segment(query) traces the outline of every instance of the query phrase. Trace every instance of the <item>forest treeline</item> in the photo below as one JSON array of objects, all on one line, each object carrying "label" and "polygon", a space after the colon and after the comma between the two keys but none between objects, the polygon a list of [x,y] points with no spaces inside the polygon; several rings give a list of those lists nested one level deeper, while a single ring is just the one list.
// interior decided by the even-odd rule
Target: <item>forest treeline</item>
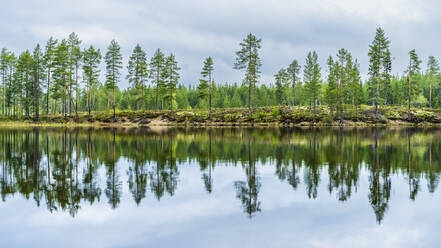
[{"label": "forest treeline", "polygon": [[[334,56],[329,56],[325,68],[320,66],[316,50],[309,52],[303,65],[297,57],[289,64],[275,73],[273,82],[263,82],[259,80],[262,63],[259,54],[262,40],[249,33],[239,45],[233,68],[242,71],[245,76],[236,83],[220,84],[214,81],[215,59],[207,57],[201,65],[201,76],[197,85],[186,85],[180,82],[180,67],[173,53],[167,54],[158,49],[149,57],[139,44],[135,46],[127,64],[123,65],[123,59],[118,42],[113,39],[104,53],[93,46],[82,47],[82,42],[76,33],[72,33],[65,39],[57,40],[51,36],[44,46],[36,45],[34,49],[16,53],[5,48],[1,49],[0,64],[0,95],[1,115],[15,118],[25,116],[38,120],[40,114],[61,114],[65,117],[75,115],[81,112],[115,110],[154,110],[170,109],[173,115],[173,110],[203,108],[208,110],[211,119],[211,108],[231,108],[248,107],[250,114],[253,107],[307,105],[315,114],[317,105],[327,105],[329,113],[343,121],[343,109],[348,108],[357,108],[361,105],[375,105],[375,115],[379,115],[378,106],[387,105],[402,105],[408,107],[408,119],[413,118],[410,111],[411,107],[428,107],[439,108],[441,104],[440,69],[437,59],[431,55],[428,59],[426,68],[422,69],[422,63],[415,50],[409,50],[409,62],[402,74],[392,75],[392,55],[390,51],[390,42],[383,29],[378,28],[372,42],[369,46],[369,68],[368,77],[364,82],[360,75],[360,63],[349,51],[343,48],[337,51]],[[130,87],[126,89],[119,88],[123,77],[130,83]],[[127,67],[127,75],[122,75],[123,67]],[[105,72],[99,69],[105,64]]]}]

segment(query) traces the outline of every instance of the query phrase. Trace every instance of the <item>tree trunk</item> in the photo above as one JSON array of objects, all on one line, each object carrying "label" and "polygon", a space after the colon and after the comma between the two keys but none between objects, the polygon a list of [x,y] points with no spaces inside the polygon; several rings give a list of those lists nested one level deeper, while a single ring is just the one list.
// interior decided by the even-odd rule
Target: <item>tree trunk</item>
[{"label": "tree trunk", "polygon": [[211,71],[209,74],[209,119],[211,122],[212,109],[211,111],[212,105],[212,93],[213,87],[211,79]]},{"label": "tree trunk", "polygon": [[78,77],[78,66],[76,66],[76,71],[75,69],[76,76],[75,74],[76,86],[76,97],[75,112],[76,116],[78,116],[78,108],[79,92]]},{"label": "tree trunk", "polygon": [[49,104],[50,88],[50,72],[51,68],[49,66],[48,70],[47,79],[47,92],[46,107],[46,115],[50,114],[49,113]]},{"label": "tree trunk", "polygon": [[116,109],[115,105],[116,107],[115,92],[115,84],[112,86],[114,86],[113,89],[113,117],[116,122],[116,114],[115,107]]},{"label": "tree trunk", "polygon": [[430,77],[430,82],[429,97],[429,107],[432,108],[432,74]]},{"label": "tree trunk", "polygon": [[[341,69],[340,74],[340,125],[343,125],[343,83],[342,79],[343,75],[343,71]],[[343,61],[341,61],[341,65],[343,68]]]},{"label": "tree trunk", "polygon": [[411,107],[411,73],[412,75],[411,59],[409,65],[409,69],[408,86],[408,121],[411,121],[411,111],[410,113]]},{"label": "tree trunk", "polygon": [[295,106],[295,91],[296,81],[295,74],[294,72],[293,78],[292,93],[292,106]]}]

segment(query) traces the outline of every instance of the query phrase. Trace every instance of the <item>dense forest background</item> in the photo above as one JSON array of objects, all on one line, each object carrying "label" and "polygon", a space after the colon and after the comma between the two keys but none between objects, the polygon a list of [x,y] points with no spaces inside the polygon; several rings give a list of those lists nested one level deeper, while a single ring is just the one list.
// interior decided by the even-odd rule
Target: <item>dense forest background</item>
[{"label": "dense forest background", "polygon": [[[111,41],[105,54],[92,46],[84,48],[77,34],[71,33],[67,39],[57,40],[51,37],[44,46],[37,45],[32,51],[28,50],[17,54],[5,48],[1,49],[0,66],[0,113],[4,116],[33,116],[38,119],[39,114],[58,114],[71,115],[81,112],[121,110],[178,109],[214,108],[229,108],[295,105],[308,106],[315,111],[316,104],[329,106],[329,111],[336,114],[348,105],[355,107],[362,105],[402,105],[409,108],[414,107],[430,107],[439,108],[441,104],[441,94],[439,67],[437,60],[430,55],[424,68],[414,49],[409,51],[409,66],[399,75],[392,75],[392,56],[389,49],[390,42],[382,29],[378,28],[369,49],[369,72],[366,80],[362,80],[359,69],[359,61],[345,49],[338,50],[335,56],[329,56],[327,67],[321,67],[318,62],[318,55],[314,50],[309,53],[303,65],[299,60],[293,58],[292,63],[275,73],[273,82],[260,82],[259,77],[262,63],[259,56],[260,40],[251,33],[239,44],[239,49],[236,53],[237,57],[232,67],[244,72],[244,77],[236,82],[221,84],[214,81],[215,67],[215,59],[207,57],[201,67],[201,76],[199,85],[184,85],[179,80],[181,71],[173,53],[166,55],[158,48],[150,59],[139,44],[135,47],[127,65],[124,65],[120,47],[115,40]],[[126,89],[119,88],[123,77],[130,83],[130,87]],[[127,67],[128,75],[122,75],[121,69]],[[100,70],[105,63],[105,72]]]}]

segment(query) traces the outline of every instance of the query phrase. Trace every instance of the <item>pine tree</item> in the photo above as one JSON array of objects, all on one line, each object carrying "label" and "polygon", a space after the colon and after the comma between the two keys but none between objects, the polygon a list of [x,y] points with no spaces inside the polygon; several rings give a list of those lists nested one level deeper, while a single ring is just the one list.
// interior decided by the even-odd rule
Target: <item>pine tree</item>
[{"label": "pine tree", "polygon": [[[416,53],[415,49],[414,49],[409,52],[409,58],[410,56],[408,69],[406,71],[408,74],[408,85],[407,89],[408,93],[408,121],[411,121],[411,111],[410,113],[411,107],[411,102],[412,96],[416,96],[418,93],[419,88],[417,86],[415,82],[415,78],[420,72],[420,66],[421,62],[418,57]],[[414,82],[411,81],[413,80]]]},{"label": "pine tree", "polygon": [[280,107],[283,97],[286,85],[287,85],[288,78],[288,74],[286,70],[287,69],[280,69],[277,74],[274,75],[275,79],[276,93],[277,104],[279,108]]},{"label": "pine tree", "polygon": [[139,109],[138,108],[139,100],[142,99],[142,106],[143,112],[145,106],[144,91],[144,87],[146,82],[148,78],[148,73],[147,58],[146,54],[142,49],[138,43],[135,47],[131,56],[129,60],[127,70],[128,68],[128,73],[127,78],[132,85],[133,89],[135,89],[136,95],[135,106],[135,110]]},{"label": "pine tree", "polygon": [[163,102],[163,97],[165,90],[165,81],[163,77],[162,78],[163,73],[162,72],[164,69],[165,60],[164,55],[160,49],[157,49],[154,55],[151,59],[150,64],[150,74],[152,81],[153,86],[154,84],[155,90],[155,100],[156,108],[159,109],[159,98],[161,98],[161,103],[164,103]]},{"label": "pine tree", "polygon": [[288,66],[287,70],[289,78],[290,82],[291,80],[292,94],[292,104],[293,106],[296,105],[296,98],[295,93],[296,89],[296,85],[300,79],[300,76],[299,76],[301,68],[297,60],[293,60],[293,62]]},{"label": "pine tree", "polygon": [[[82,58],[82,54],[81,50],[80,45],[82,41],[81,41],[76,33],[71,33],[69,36],[68,40],[69,52],[69,64],[71,72],[71,74],[69,86],[69,112],[71,115],[71,109],[72,109],[71,105],[73,101],[72,96],[72,85],[75,85],[75,93],[76,97],[75,104],[75,114],[78,115],[78,111],[79,89],[79,73],[80,63]],[[72,79],[73,76],[75,76],[75,80]],[[75,72],[72,71],[74,70]]]},{"label": "pine tree", "polygon": [[47,77],[46,84],[47,82],[46,91],[47,91],[46,98],[46,113],[48,116],[49,112],[49,105],[51,81],[51,74],[55,65],[54,64],[56,49],[58,41],[52,37],[50,37],[46,44],[44,57],[46,70],[47,70]]},{"label": "pine tree", "polygon": [[390,70],[391,64],[389,48],[389,41],[385,35],[383,29],[377,27],[376,34],[374,40],[370,46],[368,54],[369,58],[369,74],[371,78],[370,82],[375,82],[373,97],[372,98],[375,105],[375,113],[378,117],[378,106],[381,101],[380,94],[380,84],[384,78],[390,78]]},{"label": "pine tree", "polygon": [[343,124],[343,119],[344,101],[344,97],[346,89],[346,85],[348,84],[349,79],[349,75],[348,75],[352,69],[352,60],[351,56],[348,52],[348,51],[342,48],[338,51],[337,56],[337,66],[338,74],[337,72],[338,82],[338,89],[339,87],[338,94],[339,100],[340,120],[340,124]]},{"label": "pine tree", "polygon": [[[7,115],[15,115],[15,103],[16,103],[14,83],[15,81],[17,59],[14,53],[13,52],[9,52],[7,57],[6,59],[7,63],[6,67],[7,67],[6,85],[5,96],[5,102]],[[12,104],[12,108],[11,110],[11,106]]]},{"label": "pine tree", "polygon": [[261,47],[260,43],[262,39],[258,39],[252,34],[248,34],[246,38],[240,43],[241,49],[236,52],[236,61],[234,65],[234,69],[241,70],[245,70],[246,73],[245,78],[245,82],[248,87],[248,105],[249,113],[251,116],[251,99],[252,89],[256,90],[255,89],[258,78],[260,73],[261,61],[259,56],[258,51]]},{"label": "pine tree", "polygon": [[83,69],[83,75],[84,73],[83,79],[86,83],[87,105],[88,113],[90,117],[93,100],[92,102],[93,96],[93,89],[96,84],[98,84],[99,72],[100,74],[99,66],[102,57],[99,49],[95,49],[92,45],[89,48],[83,51],[83,61],[82,65]]},{"label": "pine tree", "polygon": [[165,85],[168,92],[168,96],[170,100],[171,115],[173,116],[174,95],[179,78],[180,78],[179,73],[180,67],[179,69],[178,64],[175,58],[174,54],[170,54],[165,60],[165,65],[163,73],[164,73],[164,78],[166,79],[166,83]]},{"label": "pine tree", "polygon": [[67,41],[63,39],[56,48],[54,60],[54,69],[53,76],[54,80],[53,91],[56,99],[58,98],[62,99],[63,105],[63,110],[64,118],[67,119],[67,108],[68,88],[71,80],[71,76],[72,72],[70,69],[69,58],[69,49]]},{"label": "pine tree", "polygon": [[321,80],[320,67],[318,63],[318,55],[314,50],[313,52],[309,52],[307,56],[306,61],[304,68],[304,80],[306,93],[309,101],[309,106],[313,105],[314,114],[316,114],[316,104],[320,94]]},{"label": "pine tree", "polygon": [[[16,72],[18,73],[15,83],[17,85],[16,92],[19,96],[20,100],[19,109],[20,116],[22,114],[23,108],[27,117],[28,117],[30,113],[30,107],[32,102],[32,98],[31,94],[33,85],[32,74],[32,66],[33,62],[31,53],[27,50],[21,54],[18,59],[17,68]],[[17,81],[21,79],[21,82]]]},{"label": "pine tree", "polygon": [[435,79],[438,75],[439,77],[440,67],[438,61],[436,60],[434,56],[429,56],[428,60],[427,69],[427,74],[429,77],[430,82],[429,93],[429,107],[432,108],[432,99],[433,83],[434,77]]},{"label": "pine tree", "polygon": [[[212,108],[212,101],[214,84],[212,76],[213,69],[214,71],[213,61],[211,57],[209,57],[205,59],[201,74],[203,78],[202,80],[201,78],[201,83],[205,89],[207,91],[207,95],[209,99],[209,119],[211,122]],[[202,84],[202,81],[205,81],[205,84]]]},{"label": "pine tree", "polygon": [[9,57],[10,55],[6,48],[2,48],[0,55],[0,75],[2,82],[2,115],[5,115],[6,101],[6,88],[8,72],[9,61]]},{"label": "pine tree", "polygon": [[113,90],[113,106],[112,104],[113,111],[113,115],[114,121],[116,118],[116,102],[115,91],[121,75],[120,71],[122,68],[122,55],[120,51],[120,47],[118,43],[113,39],[108,47],[108,50],[105,56],[106,68],[106,85],[107,89]]},{"label": "pine tree", "polygon": [[42,51],[39,44],[38,43],[33,52],[33,60],[32,58],[33,63],[32,67],[33,81],[33,85],[32,92],[34,104],[34,120],[38,121],[39,119],[40,97],[41,90],[41,86],[44,80],[44,76],[43,76],[45,71],[44,62],[43,52]]}]

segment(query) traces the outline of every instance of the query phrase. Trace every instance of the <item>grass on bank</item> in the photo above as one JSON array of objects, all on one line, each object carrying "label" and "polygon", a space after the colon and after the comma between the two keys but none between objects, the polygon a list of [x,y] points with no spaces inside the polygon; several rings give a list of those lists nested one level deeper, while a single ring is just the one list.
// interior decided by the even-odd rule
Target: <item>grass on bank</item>
[{"label": "grass on bank", "polygon": [[[106,124],[123,125],[143,125],[152,124],[152,120],[160,120],[155,124],[162,124],[166,125],[181,124],[186,125],[210,123],[213,124],[220,123],[253,124],[270,124],[268,123],[287,125],[307,124],[322,125],[338,125],[340,113],[335,110],[332,113],[329,107],[323,105],[316,107],[316,114],[309,107],[301,106],[290,107],[286,106],[280,107],[261,107],[252,109],[250,115],[247,108],[236,108],[214,109],[212,112],[212,118],[210,122],[209,117],[208,109],[178,110],[173,113],[173,116],[169,110],[148,110],[144,111],[140,110],[135,111],[131,110],[117,110],[115,120],[113,117],[113,111],[102,111],[92,112],[90,117],[87,112],[82,112],[77,115],[73,113],[65,119],[62,114],[41,115],[39,120],[35,121],[32,116],[28,117],[24,116],[18,117],[0,117],[0,125],[4,126],[7,125],[66,125],[86,126]],[[379,107],[379,116],[375,116],[375,110],[373,106],[362,105],[355,109],[352,105],[345,106],[343,116],[345,121],[345,125],[351,125],[351,123],[366,124],[392,124],[398,122],[402,124],[436,124],[441,123],[441,109],[419,108],[413,108],[411,112],[411,122],[408,121],[407,108],[400,106],[383,106]]]}]

